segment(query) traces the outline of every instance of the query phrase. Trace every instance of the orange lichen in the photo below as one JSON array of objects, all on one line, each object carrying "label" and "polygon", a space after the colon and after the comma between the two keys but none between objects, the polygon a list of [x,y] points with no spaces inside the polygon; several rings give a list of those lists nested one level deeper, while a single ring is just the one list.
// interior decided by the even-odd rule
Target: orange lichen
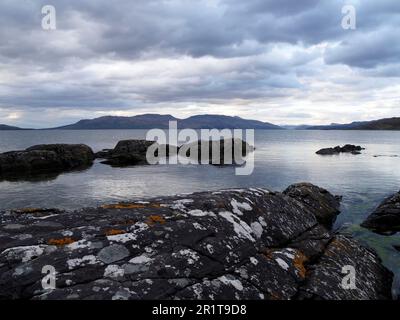
[{"label": "orange lichen", "polygon": [[51,245],[62,246],[74,243],[75,241],[75,240],[69,237],[65,237],[67,238],[56,239],[52,239],[48,240],[48,244]]},{"label": "orange lichen", "polygon": [[117,235],[126,233],[126,231],[117,229],[110,229],[105,231],[105,235],[108,236]]},{"label": "orange lichen", "polygon": [[153,208],[159,208],[160,206],[160,204],[154,204],[136,203],[116,203],[118,204],[113,204],[103,205],[102,208],[107,209],[140,209],[148,207]]},{"label": "orange lichen", "polygon": [[162,216],[156,215],[153,215],[149,216],[147,220],[144,222],[149,225],[153,225],[157,223],[164,224],[166,222],[164,218]]},{"label": "orange lichen", "polygon": [[110,223],[113,225],[117,225],[126,226],[131,225],[136,223],[136,221],[132,219],[127,219],[129,220],[118,221],[114,221]]},{"label": "orange lichen", "polygon": [[294,266],[298,272],[298,273],[301,278],[305,278],[306,274],[306,270],[307,271],[304,264],[307,260],[307,258],[301,251],[297,251],[294,258],[293,263]]}]

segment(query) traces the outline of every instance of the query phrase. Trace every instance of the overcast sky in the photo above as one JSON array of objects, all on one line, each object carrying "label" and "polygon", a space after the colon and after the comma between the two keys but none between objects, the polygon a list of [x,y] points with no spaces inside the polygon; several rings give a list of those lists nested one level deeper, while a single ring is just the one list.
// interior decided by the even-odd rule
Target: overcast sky
[{"label": "overcast sky", "polygon": [[[71,123],[83,118],[92,118],[104,115],[132,115],[144,113],[170,114],[179,117],[208,113],[234,115],[281,124],[320,124],[375,119],[400,115],[400,0],[194,0],[56,0],[0,0],[0,123],[33,127],[44,127]],[[41,8],[47,4],[55,5],[57,15],[57,30],[43,30]],[[342,7],[347,4],[355,5],[357,24],[355,31],[342,29]]]}]

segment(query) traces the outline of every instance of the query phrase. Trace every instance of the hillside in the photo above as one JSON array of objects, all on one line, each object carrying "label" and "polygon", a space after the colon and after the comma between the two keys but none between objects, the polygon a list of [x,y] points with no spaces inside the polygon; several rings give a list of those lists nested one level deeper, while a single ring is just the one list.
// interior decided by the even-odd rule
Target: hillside
[{"label": "hillside", "polygon": [[27,130],[25,129],[19,128],[19,127],[4,125],[5,124],[0,124],[0,130]]},{"label": "hillside", "polygon": [[161,129],[168,128],[169,121],[178,121],[178,128],[189,128],[198,129],[202,128],[209,129],[213,128],[220,129],[226,128],[229,129],[284,129],[280,127],[267,122],[243,119],[239,117],[235,117],[219,115],[200,115],[194,116],[184,119],[179,119],[169,115],[147,114],[129,117],[113,116],[108,116],[92,119],[81,120],[74,124],[58,127],[53,129],[84,130],[89,129],[144,129],[159,128]]},{"label": "hillside", "polygon": [[389,118],[371,121],[354,122],[347,124],[334,124],[328,125],[310,126],[306,129],[311,130],[400,130],[400,117],[392,117],[394,118]]}]

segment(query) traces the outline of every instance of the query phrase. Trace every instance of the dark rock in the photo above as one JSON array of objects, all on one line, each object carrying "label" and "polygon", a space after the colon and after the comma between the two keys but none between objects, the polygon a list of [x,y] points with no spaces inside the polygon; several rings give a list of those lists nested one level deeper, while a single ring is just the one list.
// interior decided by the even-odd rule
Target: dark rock
[{"label": "dark rock", "polygon": [[[262,189],[245,189],[195,193],[190,195],[156,198],[145,201],[105,205],[99,208],[86,208],[71,212],[19,213],[6,211],[0,215],[0,298],[5,299],[253,299],[390,299],[392,275],[382,264],[377,255],[348,237],[333,234],[318,221],[331,221],[334,212],[338,213],[338,200],[325,190],[308,184],[299,184],[288,188],[284,193],[272,192]],[[46,265],[53,265],[57,272],[56,290],[45,290],[41,288],[42,268]],[[342,287],[342,268],[349,265],[355,267],[357,274],[357,289],[349,290]],[[38,221],[47,221],[46,225],[39,227],[35,226]]]},{"label": "dark rock", "polygon": [[399,192],[385,199],[378,207],[361,225],[363,227],[371,230],[377,233],[390,235],[400,231],[400,192]]},{"label": "dark rock", "polygon": [[180,147],[180,154],[195,160],[199,163],[205,164],[222,165],[239,165],[245,162],[245,158],[249,153],[254,151],[254,147],[249,145],[247,142],[240,139],[235,139],[231,139],[211,140],[207,141],[201,140],[191,143],[185,144]]},{"label": "dark rock", "polygon": [[341,197],[331,195],[326,189],[321,188],[309,183],[297,183],[299,184],[294,184],[288,187],[283,193],[288,195],[293,198],[294,198],[307,205],[309,210],[311,210],[319,223],[328,228],[331,228],[337,216],[340,212],[340,203]]},{"label": "dark rock", "polygon": [[12,151],[0,154],[0,176],[26,175],[35,174],[39,174],[45,172],[60,172],[80,168],[91,165],[94,159],[93,151],[88,146],[81,144],[77,145],[61,144],[52,144],[48,145],[39,145],[28,148],[22,151]]},{"label": "dark rock", "polygon": [[365,149],[360,146],[350,145],[352,144],[347,144],[342,147],[338,146],[331,148],[324,148],[317,151],[316,154],[323,155],[333,155],[343,153],[350,153],[356,155],[361,154],[361,152],[360,151]]},{"label": "dark rock", "polygon": [[[146,156],[148,148],[156,143],[157,148],[161,147],[155,141],[137,140],[123,140],[118,142],[115,148],[110,150],[104,150],[96,154],[96,157],[106,159],[101,163],[116,166],[144,165],[148,163]],[[154,153],[157,155],[158,150]],[[167,150],[169,153],[169,146]]]}]

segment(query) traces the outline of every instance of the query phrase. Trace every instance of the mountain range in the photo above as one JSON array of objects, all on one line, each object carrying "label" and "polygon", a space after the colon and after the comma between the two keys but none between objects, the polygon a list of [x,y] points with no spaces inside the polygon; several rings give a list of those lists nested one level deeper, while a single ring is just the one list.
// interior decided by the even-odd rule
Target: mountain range
[{"label": "mountain range", "polygon": [[[79,130],[102,129],[150,129],[154,128],[167,129],[169,125],[169,121],[177,121],[178,128],[207,129],[269,129],[312,130],[400,130],[400,117],[396,117],[369,121],[361,121],[344,124],[333,123],[329,125],[288,125],[278,126],[268,122],[244,119],[236,116],[214,115],[197,115],[184,119],[175,118],[171,115],[149,114],[145,114],[130,117],[114,116],[105,116],[97,118],[81,120],[73,124],[52,128],[46,128],[49,130]],[[26,129],[0,124],[0,130],[29,130]]]},{"label": "mountain range", "polygon": [[77,129],[148,129],[155,128],[166,129],[169,125],[169,121],[177,121],[178,128],[207,129],[213,129],[211,128],[222,129],[282,129],[282,128],[271,123],[254,120],[249,120],[238,117],[219,115],[198,115],[183,119],[176,118],[171,115],[149,114],[144,114],[130,117],[112,116],[106,116],[98,118],[81,120],[74,124],[58,127],[52,129],[62,129],[66,130]]}]

